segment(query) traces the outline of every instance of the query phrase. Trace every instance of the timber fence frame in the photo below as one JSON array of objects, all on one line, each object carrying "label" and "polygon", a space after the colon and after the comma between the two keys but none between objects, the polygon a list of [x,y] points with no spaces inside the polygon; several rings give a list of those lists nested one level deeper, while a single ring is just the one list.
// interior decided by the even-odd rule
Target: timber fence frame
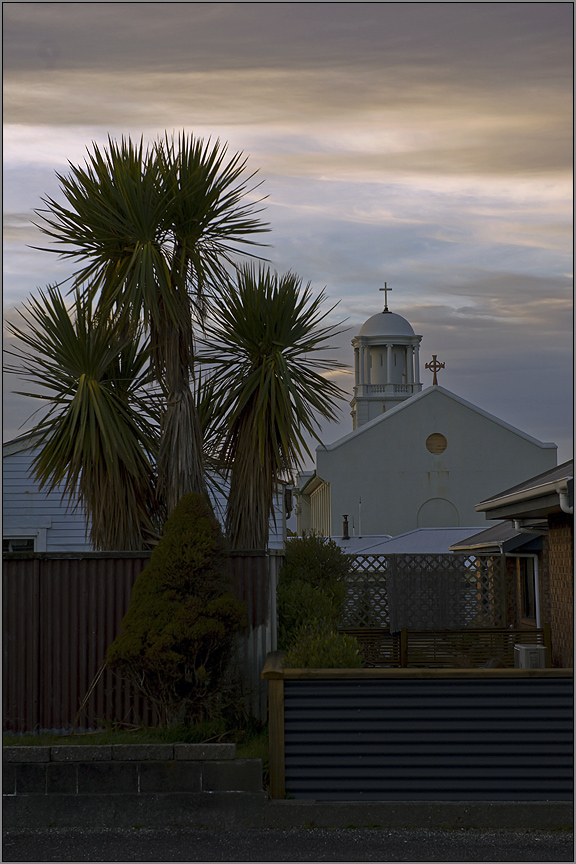
[{"label": "timber fence frame", "polygon": [[[328,682],[347,681],[362,682],[414,680],[431,681],[447,680],[452,681],[516,681],[524,679],[573,679],[573,669],[495,669],[446,668],[442,669],[418,668],[409,669],[395,668],[329,669],[300,669],[284,667],[284,652],[278,651],[270,653],[262,672],[262,677],[269,682],[269,741],[270,793],[272,798],[281,799],[286,797],[286,742],[284,690],[286,682],[302,681],[313,682]],[[550,719],[554,718],[553,706],[550,710]]]},{"label": "timber fence frame", "polygon": [[546,666],[551,667],[551,626],[548,622],[541,628],[507,628],[473,627],[451,630],[410,630],[406,628],[394,633],[384,628],[339,628],[340,632],[355,637],[359,643],[364,665],[370,667],[454,667],[459,665],[471,668],[484,665],[488,662],[500,661],[506,667],[514,667],[514,648],[516,644],[531,644],[544,646],[546,650]]}]

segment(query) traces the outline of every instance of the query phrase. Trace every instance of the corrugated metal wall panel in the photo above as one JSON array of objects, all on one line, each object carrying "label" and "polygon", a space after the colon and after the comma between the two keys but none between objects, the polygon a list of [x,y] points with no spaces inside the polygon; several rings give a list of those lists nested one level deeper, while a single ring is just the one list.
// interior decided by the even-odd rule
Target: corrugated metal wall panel
[{"label": "corrugated metal wall panel", "polygon": [[248,631],[240,635],[236,641],[236,661],[238,672],[244,682],[245,704],[246,710],[259,720],[265,722],[267,718],[267,691],[266,684],[261,678],[261,672],[271,647],[272,624],[271,619],[272,610],[275,606],[273,594],[275,590],[274,572],[269,565],[269,556],[262,553],[246,553],[238,552],[232,554],[231,561],[233,588],[235,594],[246,606],[248,618]]},{"label": "corrugated metal wall panel", "polygon": [[[115,557],[105,554],[79,553],[59,556],[49,554],[3,560],[4,675],[3,679],[4,731],[68,730],[74,727],[77,715],[103,661],[107,647],[117,634],[129,602],[133,583],[148,561],[148,555]],[[98,681],[78,720],[78,728],[87,729],[114,721],[155,723],[155,709],[136,694],[131,685],[107,671]]]},{"label": "corrugated metal wall panel", "polygon": [[[47,554],[26,556],[7,556],[3,562],[3,675],[4,730],[18,732],[46,729],[68,730],[74,726],[78,712],[104,660],[107,648],[119,632],[122,619],[128,608],[134,582],[149,560],[148,554],[81,553]],[[248,710],[261,720],[266,720],[267,704],[266,684],[260,676],[267,654],[271,649],[271,584],[267,556],[263,554],[236,555],[232,560],[235,592],[247,605],[251,627],[239,640],[238,668],[245,680]],[[91,729],[112,722],[153,725],[158,722],[157,710],[151,703],[138,695],[130,683],[106,669],[96,683],[78,719],[78,728]]]},{"label": "corrugated metal wall panel", "polygon": [[320,798],[328,800],[569,800],[573,792],[573,683],[570,678],[536,679],[455,680],[289,681],[284,682],[286,792],[298,798]]},{"label": "corrugated metal wall panel", "polygon": [[31,729],[37,727],[39,715],[39,693],[37,688],[25,686],[26,681],[37,682],[39,667],[39,649],[38,636],[40,628],[39,585],[39,570],[36,562],[14,561],[10,579],[3,578],[3,690],[4,722],[18,726],[26,721]]}]

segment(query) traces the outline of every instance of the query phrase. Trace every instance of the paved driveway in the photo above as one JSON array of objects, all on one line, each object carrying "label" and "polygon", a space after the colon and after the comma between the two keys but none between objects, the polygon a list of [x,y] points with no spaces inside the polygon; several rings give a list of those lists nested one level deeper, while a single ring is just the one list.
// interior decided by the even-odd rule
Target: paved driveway
[{"label": "paved driveway", "polygon": [[344,829],[252,829],[219,831],[204,829],[68,829],[56,828],[24,832],[6,832],[4,836],[3,861],[67,862],[102,861],[159,861],[188,862],[205,861],[282,862],[339,861],[362,862],[412,861],[476,862],[480,861],[549,862],[574,861],[572,832],[563,830],[548,832],[488,832],[476,830],[445,830],[362,828]]}]

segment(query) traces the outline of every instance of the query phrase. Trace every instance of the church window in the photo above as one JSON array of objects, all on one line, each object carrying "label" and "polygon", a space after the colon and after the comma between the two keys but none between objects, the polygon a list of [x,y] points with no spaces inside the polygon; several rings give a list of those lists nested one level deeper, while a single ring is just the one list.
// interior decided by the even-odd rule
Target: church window
[{"label": "church window", "polygon": [[447,439],[440,433],[431,433],[426,440],[426,447],[430,453],[435,454],[443,453],[447,447]]}]

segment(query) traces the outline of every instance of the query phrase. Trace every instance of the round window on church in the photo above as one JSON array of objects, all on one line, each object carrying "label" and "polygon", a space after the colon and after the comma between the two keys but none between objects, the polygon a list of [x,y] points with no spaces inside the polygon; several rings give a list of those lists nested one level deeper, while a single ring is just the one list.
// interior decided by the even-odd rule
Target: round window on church
[{"label": "round window on church", "polygon": [[432,433],[426,440],[426,446],[429,452],[433,454],[439,454],[444,452],[447,447],[447,440],[444,435],[437,433]]}]

